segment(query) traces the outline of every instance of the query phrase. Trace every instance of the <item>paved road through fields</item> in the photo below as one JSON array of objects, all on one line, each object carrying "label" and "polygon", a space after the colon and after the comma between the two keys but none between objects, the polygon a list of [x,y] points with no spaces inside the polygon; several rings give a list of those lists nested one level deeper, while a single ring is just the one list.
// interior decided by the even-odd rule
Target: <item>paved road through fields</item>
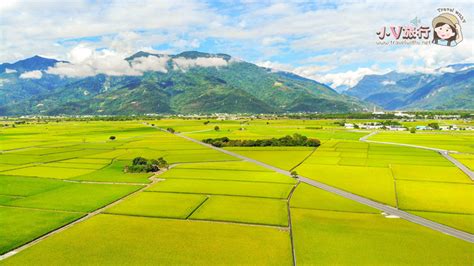
[{"label": "paved road through fields", "polygon": [[[412,222],[432,229],[455,237],[469,242],[474,243],[474,235],[437,223],[392,207],[351,193],[325,184],[302,176],[298,175],[299,180],[307,184],[324,190],[377,209],[391,215],[395,215],[399,217]],[[207,144],[187,136],[177,133],[176,135],[193,142],[243,160],[248,161],[288,176],[292,176],[290,172],[239,154]],[[161,129],[159,129],[165,131],[167,130]]]}]

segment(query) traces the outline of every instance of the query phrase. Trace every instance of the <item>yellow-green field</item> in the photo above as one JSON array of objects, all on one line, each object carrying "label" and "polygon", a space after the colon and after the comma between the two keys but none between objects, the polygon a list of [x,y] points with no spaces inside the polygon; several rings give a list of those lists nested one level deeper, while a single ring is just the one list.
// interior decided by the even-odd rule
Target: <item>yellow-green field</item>
[{"label": "yellow-green field", "polygon": [[[294,170],[300,175],[466,232],[474,233],[473,183],[466,174],[436,152],[421,149],[363,142],[358,140],[371,132],[347,130],[337,124],[338,120],[265,120],[248,118],[236,120],[197,120],[165,119],[153,121],[79,121],[20,124],[15,127],[0,127],[0,256],[85,216],[84,220],[48,237],[1,261],[0,265],[108,265],[125,264],[288,265],[296,264],[327,265],[383,265],[388,264],[471,265],[474,259],[473,244],[399,218],[386,216],[378,210],[303,183],[292,177],[190,141],[159,129],[171,128],[197,140],[208,138],[254,139],[275,138],[296,133],[321,140],[321,147],[228,147],[224,149],[285,170]],[[452,155],[468,167],[472,167],[473,137],[468,133],[429,132],[424,133],[382,132],[369,139],[437,147],[462,152]],[[126,173],[123,168],[138,156],[150,159],[164,158],[172,166],[157,173]]]}]

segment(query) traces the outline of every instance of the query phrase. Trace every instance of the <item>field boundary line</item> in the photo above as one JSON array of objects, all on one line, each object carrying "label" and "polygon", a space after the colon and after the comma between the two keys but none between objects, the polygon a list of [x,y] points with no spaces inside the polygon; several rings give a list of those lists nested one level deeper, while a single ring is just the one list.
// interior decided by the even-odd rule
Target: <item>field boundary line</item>
[{"label": "field boundary line", "polygon": [[380,215],[380,213],[374,212],[353,211],[336,210],[322,209],[303,207],[292,207],[290,208],[297,209],[305,210],[320,211],[330,212],[345,213],[361,214],[376,215]]},{"label": "field boundary line", "polygon": [[448,212],[444,211],[428,210],[409,209],[404,209],[405,211],[412,212],[416,212],[433,213],[444,214],[461,215],[470,215],[470,216],[474,215],[473,213],[461,212]]},{"label": "field boundary line", "polygon": [[434,151],[438,153],[446,159],[452,163],[462,171],[473,181],[474,181],[474,172],[472,171],[467,167],[456,159],[449,155],[450,150],[447,150],[436,148],[424,146],[409,144],[402,143],[388,142],[378,141],[368,140],[368,138],[378,133],[378,131],[375,131],[359,139],[360,141],[368,143],[374,143],[381,144],[394,145],[422,149]]},{"label": "field boundary line", "polygon": [[396,208],[399,209],[399,203],[398,199],[397,186],[396,182],[397,180],[394,173],[392,168],[392,164],[390,164],[388,165],[392,176],[393,181],[395,198]]},{"label": "field boundary line", "polygon": [[314,154],[317,149],[317,147],[314,147],[314,149],[300,162],[289,170],[290,172],[292,171],[296,168],[302,164],[309,158]]},{"label": "field boundary line", "polygon": [[293,266],[296,266],[296,256],[294,240],[293,236],[293,232],[291,214],[291,210],[290,201],[293,195],[293,194],[300,182],[297,182],[293,187],[287,199],[288,220],[288,224],[290,240],[291,248],[292,250]]},{"label": "field boundary line", "polygon": [[[153,193],[163,193],[180,194],[184,194],[189,195],[187,194],[200,195],[219,196],[239,197],[252,198],[262,199],[277,200],[285,200],[288,198],[286,197],[281,197],[277,198],[273,197],[257,196],[249,195],[243,195],[223,194],[216,194],[207,192],[207,193],[190,192],[170,191],[158,191],[150,190],[146,190],[142,192]],[[295,184],[290,184],[293,185]]]},{"label": "field boundary line", "polygon": [[125,195],[123,197],[119,198],[108,204],[92,212],[86,213],[86,215],[80,218],[62,226],[51,231],[18,247],[0,256],[0,261],[4,260],[38,243],[47,238],[63,231],[77,224],[87,220],[101,213],[108,208],[113,206],[134,195],[143,191],[156,183],[161,181],[161,179],[155,178],[159,175],[163,173],[172,168],[172,164],[168,169],[161,170],[149,178],[153,181],[152,182],[143,186],[143,187]]},{"label": "field boundary line", "polygon": [[465,182],[455,182],[445,181],[429,180],[419,179],[415,179],[399,178],[398,181],[411,182],[429,183],[439,183],[455,185],[472,185],[472,182],[467,181]]},{"label": "field boundary line", "polygon": [[172,220],[176,221],[191,222],[199,222],[214,223],[225,224],[245,226],[252,226],[270,228],[275,229],[288,230],[287,226],[275,225],[255,223],[245,222],[234,221],[216,220],[201,219],[193,218],[190,219],[171,217],[148,216],[144,215],[125,214],[117,213],[103,212],[102,215],[118,216],[131,217],[151,219]]},{"label": "field boundary line", "polygon": [[[338,195],[343,197],[363,204],[377,209],[383,212],[398,216],[406,220],[432,229],[440,232],[469,242],[474,243],[474,235],[448,226],[443,225],[433,221],[417,216],[384,204],[369,199],[320,182],[315,180],[310,179],[300,175],[297,176],[300,181],[310,185]],[[246,161],[252,162],[288,176],[292,177],[290,172],[248,157],[204,143],[200,141],[184,135],[178,134],[174,134],[169,132],[168,133],[181,137],[190,141],[210,148]],[[158,127],[154,127],[159,130],[167,132],[166,130]]]},{"label": "field boundary line", "polygon": [[110,182],[92,181],[73,180],[71,180],[65,179],[64,182],[70,183],[89,184],[95,184],[114,185],[123,185],[138,186],[147,185],[151,183],[135,183],[129,182],[131,183],[125,182]]},{"label": "field boundary line", "polygon": [[248,170],[230,169],[220,169],[202,168],[195,168],[189,167],[191,168],[177,168],[175,169],[186,170],[190,169],[192,170],[196,170],[201,171],[199,170],[208,171],[230,171],[235,172],[233,171],[242,172],[256,172],[269,173],[273,173],[272,171],[265,169],[267,170]]},{"label": "field boundary line", "polygon": [[205,202],[209,200],[210,196],[208,195],[206,195],[206,198],[193,209],[189,214],[190,215],[187,215],[185,219],[187,220],[188,219],[202,206]]},{"label": "field boundary line", "polygon": [[284,182],[276,182],[257,180],[232,180],[230,179],[210,178],[196,177],[198,178],[188,177],[183,177],[173,176],[171,177],[166,177],[167,180],[204,180],[209,181],[209,180],[213,181],[236,182],[255,183],[274,184],[282,184],[293,185],[296,183]]},{"label": "field boundary line", "polygon": [[191,131],[185,132],[180,132],[183,134],[190,134],[195,133],[208,132],[215,131],[212,129],[208,129],[204,130]]},{"label": "field boundary line", "polygon": [[32,207],[19,206],[11,205],[0,205],[0,207],[8,208],[21,209],[39,211],[52,212],[65,213],[69,213],[82,214],[87,215],[88,213],[87,211],[83,212],[77,211],[64,210],[54,209],[38,208]]},{"label": "field boundary line", "polygon": [[268,224],[252,222],[237,221],[223,220],[217,219],[213,220],[197,218],[190,218],[183,221],[192,221],[190,222],[198,221],[209,222],[224,223],[231,224],[246,225],[271,228],[277,228],[286,231],[288,231],[288,227],[286,226],[274,224]]}]

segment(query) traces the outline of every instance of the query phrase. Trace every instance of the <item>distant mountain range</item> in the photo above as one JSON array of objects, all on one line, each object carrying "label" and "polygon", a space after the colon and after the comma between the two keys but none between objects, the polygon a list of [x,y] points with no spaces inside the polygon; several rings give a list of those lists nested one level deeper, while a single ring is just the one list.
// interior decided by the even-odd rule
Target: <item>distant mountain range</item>
[{"label": "distant mountain range", "polygon": [[36,56],[13,63],[0,64],[0,115],[22,115],[31,114],[54,115],[125,115],[155,113],[179,114],[200,113],[264,113],[307,112],[354,112],[370,110],[374,104],[389,110],[419,110],[474,109],[474,64],[460,64],[447,66],[429,74],[392,72],[382,75],[367,75],[355,86],[346,90],[341,94],[324,84],[291,73],[260,67],[254,64],[236,59],[227,54],[213,54],[191,51],[173,55],[155,54],[141,51],[121,60],[130,66],[131,73],[111,74],[96,73],[84,75],[68,75],[71,66],[69,62]]},{"label": "distant mountain range", "polygon": [[68,62],[36,56],[10,64],[0,64],[0,115],[21,115],[30,114],[59,115],[63,114],[74,115],[123,115],[155,113],[263,113],[304,112],[351,112],[367,110],[371,105],[351,96],[340,94],[324,84],[290,73],[260,67],[254,64],[239,60],[225,54],[211,54],[192,51],[173,55],[165,55],[139,52],[125,59],[129,65],[141,71],[141,75],[110,75],[100,74],[81,77],[58,74],[57,66],[69,66]]},{"label": "distant mountain range", "polygon": [[441,68],[429,74],[423,73],[406,73],[392,72],[381,75],[367,75],[355,86],[343,92],[344,94],[356,97],[364,101],[370,102],[380,106],[388,110],[427,110],[474,109],[474,64],[457,64]]}]

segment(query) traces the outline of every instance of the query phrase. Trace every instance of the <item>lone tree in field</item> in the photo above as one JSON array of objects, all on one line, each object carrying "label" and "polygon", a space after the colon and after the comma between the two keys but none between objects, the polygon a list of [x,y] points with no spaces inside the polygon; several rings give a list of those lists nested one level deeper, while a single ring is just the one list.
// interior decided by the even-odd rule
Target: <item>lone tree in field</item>
[{"label": "lone tree in field", "polygon": [[298,177],[298,173],[296,171],[292,171],[291,174],[291,175],[293,178],[297,178]]},{"label": "lone tree in field", "polygon": [[215,131],[219,131],[220,130],[219,126],[215,126],[214,129]]},{"label": "lone tree in field", "polygon": [[110,136],[109,139],[111,140],[115,140],[117,138],[114,136]]},{"label": "lone tree in field", "polygon": [[413,127],[410,129],[410,133],[414,133],[412,134],[416,133],[416,129],[417,128]]},{"label": "lone tree in field", "polygon": [[168,129],[167,127],[167,131],[174,134],[175,132],[175,130],[174,129],[169,127]]},{"label": "lone tree in field", "polygon": [[440,128],[438,123],[434,122],[433,123],[429,123],[428,126],[436,130],[438,130]]}]

